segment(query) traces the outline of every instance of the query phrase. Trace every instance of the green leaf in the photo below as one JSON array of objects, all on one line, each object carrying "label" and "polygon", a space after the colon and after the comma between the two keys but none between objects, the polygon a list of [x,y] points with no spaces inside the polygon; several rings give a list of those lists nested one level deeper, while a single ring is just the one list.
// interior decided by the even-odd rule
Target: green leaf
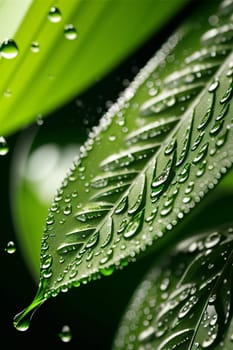
[{"label": "green leaf", "polygon": [[[38,291],[33,301],[15,320],[15,326],[20,329],[26,329],[29,325],[29,318],[34,309],[49,298],[80,284],[113,273],[114,269],[121,268],[137,258],[160,247],[160,242],[168,244],[175,234],[175,228],[219,181],[232,165],[233,160],[232,129],[232,66],[233,56],[231,52],[232,32],[232,24],[226,14],[221,14],[219,8],[211,8],[213,2],[205,2],[149,62],[127,89],[101,120],[99,126],[93,129],[57,193],[47,217],[41,248],[41,267]],[[210,27],[206,19],[212,16],[219,17],[217,29]]]},{"label": "green leaf", "polygon": [[112,69],[137,48],[154,32],[159,30],[171,17],[181,9],[188,0],[182,0],[167,3],[162,0],[156,1],[151,0],[141,1],[107,0],[109,1],[60,0],[56,8],[53,1],[41,1],[23,0],[12,5],[12,1],[1,1],[1,12],[0,16],[1,30],[0,38],[1,42],[0,48],[1,58],[0,66],[1,76],[0,87],[1,91],[0,102],[1,106],[0,123],[0,135],[6,136],[26,126],[40,117],[45,117],[52,111],[76,96]]},{"label": "green leaf", "polygon": [[[227,342],[230,350],[233,340],[224,336],[232,317],[232,278],[233,250],[233,229],[232,226],[196,235],[178,244],[167,257],[153,266],[138,287],[131,300],[120,323],[119,328],[114,340],[113,350],[118,350],[122,349],[126,350],[133,349],[147,350],[152,349],[163,350],[173,349],[186,350],[203,349],[211,347],[211,349],[228,349]],[[224,340],[226,348],[221,344]]]}]

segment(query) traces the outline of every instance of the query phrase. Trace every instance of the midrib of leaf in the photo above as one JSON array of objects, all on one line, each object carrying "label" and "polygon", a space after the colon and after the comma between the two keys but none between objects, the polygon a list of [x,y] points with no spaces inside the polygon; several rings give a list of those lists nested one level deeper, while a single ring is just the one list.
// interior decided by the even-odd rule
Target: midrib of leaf
[{"label": "midrib of leaf", "polygon": [[[135,257],[152,247],[156,247],[156,241],[174,228],[178,223],[204,196],[208,191],[214,187],[232,164],[233,156],[230,143],[231,137],[230,103],[231,95],[225,99],[229,107],[221,118],[226,118],[224,123],[228,125],[224,135],[219,128],[210,140],[208,135],[216,124],[213,117],[218,118],[225,104],[219,103],[230,85],[232,76],[226,77],[233,55],[229,55],[215,75],[209,80],[186,86],[195,98],[182,115],[182,102],[173,105],[169,99],[169,105],[161,107],[160,113],[149,109],[158,102],[162,92],[145,106],[145,92],[141,96],[139,92],[146,88],[146,82],[157,65],[163,65],[164,55],[169,56],[174,46],[177,46],[174,53],[180,49],[178,42],[185,47],[185,38],[183,44],[178,33],[172,37],[164,47],[139,75],[125,93],[111,109],[101,121],[100,126],[93,131],[81,151],[81,155],[64,181],[55,199],[48,216],[41,248],[41,274],[39,290],[40,300],[44,300],[72,287],[98,277],[100,273],[104,275],[110,275],[115,268],[124,266],[130,261],[134,261]],[[142,117],[133,118],[134,103],[137,103],[136,111],[140,111],[142,105],[147,112],[159,120],[181,113],[182,119],[167,137],[166,132],[158,144],[153,142],[154,154],[152,158],[140,143],[137,151],[142,151],[143,160],[141,165],[135,164],[136,153],[132,153],[132,149],[125,144],[125,139],[128,134],[122,128],[128,127],[132,131],[136,129],[134,124],[140,123]],[[104,196],[96,202],[91,199],[96,190],[91,187],[90,183],[97,174],[101,176],[109,169],[131,169],[127,164],[119,167],[119,161],[111,163],[112,158],[106,158],[106,150],[111,156],[111,142],[108,137],[118,137],[116,144],[120,149],[119,156],[124,149],[129,151],[129,162],[134,165],[133,170],[140,171],[132,183],[119,199],[119,195]],[[182,85],[182,92],[172,91],[171,97],[190,99]],[[124,197],[128,199],[128,206],[119,213],[114,212]],[[107,214],[99,219],[100,209],[106,206],[106,201],[112,208]],[[131,117],[124,121],[125,125],[115,126],[124,113]],[[166,154],[167,147],[175,136],[176,141],[175,146]],[[223,143],[216,146],[215,142],[221,135]],[[88,209],[92,220],[85,218],[84,214]],[[196,140],[204,128],[204,133],[197,144]],[[18,317],[19,323],[27,312]],[[118,190],[121,184],[117,183],[114,188]],[[103,174],[99,170],[99,166],[104,168]],[[198,94],[198,89],[202,87],[203,91]],[[77,179],[81,179],[77,189]],[[89,208],[94,203],[96,208]],[[213,78],[216,85],[213,89]],[[202,118],[208,116],[207,120]],[[83,237],[84,228],[86,232]],[[89,235],[91,229],[93,234]]]}]

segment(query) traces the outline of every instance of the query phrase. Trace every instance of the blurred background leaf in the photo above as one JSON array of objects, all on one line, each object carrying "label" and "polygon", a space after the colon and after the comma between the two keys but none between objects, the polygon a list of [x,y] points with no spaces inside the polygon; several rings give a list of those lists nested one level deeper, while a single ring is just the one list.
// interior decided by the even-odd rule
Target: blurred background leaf
[{"label": "blurred background leaf", "polygon": [[161,29],[189,0],[166,1],[162,0],[135,0],[103,0],[99,1],[91,0],[58,0],[55,6],[53,0],[45,1],[21,0],[21,2],[1,0],[0,5],[0,24],[1,31],[0,38],[1,42],[0,51],[1,55],[0,66],[1,77],[0,86],[1,93],[0,98],[1,111],[0,118],[0,135],[7,136],[19,129],[23,128],[36,119],[46,116],[105,75],[144,42],[157,30]]}]

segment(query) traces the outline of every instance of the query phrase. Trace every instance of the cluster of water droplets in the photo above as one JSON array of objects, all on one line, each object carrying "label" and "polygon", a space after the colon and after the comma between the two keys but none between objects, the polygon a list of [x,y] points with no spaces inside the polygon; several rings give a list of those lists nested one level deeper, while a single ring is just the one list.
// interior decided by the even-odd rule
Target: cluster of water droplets
[{"label": "cluster of water droplets", "polygon": [[[232,295],[231,277],[232,259],[232,228],[224,231],[202,234],[181,243],[178,250],[165,259],[161,267],[152,268],[134,296],[122,321],[114,345],[114,349],[133,349],[148,350],[157,349],[161,350],[188,349],[205,349],[221,341],[219,334],[222,330],[222,326],[229,324],[231,318],[230,314]],[[221,304],[220,300],[226,302]]]},{"label": "cluster of water droplets", "polygon": [[[59,8],[54,6],[52,6],[49,11],[48,14],[48,19],[50,22],[55,24],[61,22],[62,20],[62,14]],[[72,23],[69,23],[64,25],[64,37],[69,40],[73,40],[77,38],[77,31],[75,27]]]},{"label": "cluster of water droplets", "polygon": [[[19,49],[17,44],[16,41],[11,38],[7,38],[1,43],[0,48],[0,57],[10,60],[15,58],[17,57],[19,53]],[[62,22],[62,14],[59,8],[54,6],[52,6],[49,10],[47,17],[49,22],[55,24]],[[70,23],[66,23],[63,27],[63,34],[65,38],[66,39],[70,41],[71,40],[75,40],[77,37],[77,30],[74,24]],[[40,50],[40,44],[37,40],[33,40],[31,44],[30,49],[33,53],[38,53]]]}]

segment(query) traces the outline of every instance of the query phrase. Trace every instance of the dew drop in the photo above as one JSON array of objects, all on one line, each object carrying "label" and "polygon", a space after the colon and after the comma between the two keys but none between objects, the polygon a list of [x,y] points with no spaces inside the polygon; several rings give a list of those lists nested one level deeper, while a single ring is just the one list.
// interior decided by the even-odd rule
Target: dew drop
[{"label": "dew drop", "polygon": [[106,255],[102,258],[101,259],[99,262],[100,265],[104,265],[105,264],[110,260],[111,260],[113,256],[113,252],[114,253],[112,249],[109,249]]},{"label": "dew drop", "polygon": [[123,197],[119,204],[117,206],[115,210],[115,214],[119,214],[123,212],[123,211],[127,209],[128,203],[128,197],[126,196],[124,197]]},{"label": "dew drop", "polygon": [[225,119],[223,119],[215,121],[215,123],[211,129],[210,128],[209,134],[212,136],[214,136],[218,134],[221,130],[223,126],[224,120]]},{"label": "dew drop", "polygon": [[190,169],[191,164],[190,163],[186,163],[183,168],[179,175],[179,183],[183,183],[183,182],[187,181],[188,177],[189,177]]},{"label": "dew drop", "polygon": [[115,269],[114,266],[109,266],[111,267],[108,267],[100,269],[100,273],[104,276],[108,276],[112,275]]},{"label": "dew drop", "polygon": [[198,130],[200,130],[206,127],[209,122],[211,118],[213,113],[214,99],[214,95],[212,95],[212,98],[210,103],[200,123],[197,127]]},{"label": "dew drop", "polygon": [[217,121],[223,119],[227,113],[229,109],[230,105],[229,102],[228,104],[224,104],[223,108],[221,110],[218,115],[215,119]]},{"label": "dew drop", "polygon": [[193,160],[193,164],[197,164],[198,163],[206,156],[208,149],[209,144],[208,142],[204,144]]},{"label": "dew drop", "polygon": [[69,326],[68,325],[64,325],[58,335],[61,340],[66,343],[71,341],[72,337],[72,334]]},{"label": "dew drop", "polygon": [[29,328],[31,319],[38,308],[43,304],[45,300],[43,297],[43,293],[42,293],[44,286],[43,284],[40,284],[35,298],[30,305],[14,316],[13,324],[15,328],[19,331],[27,331]]},{"label": "dew drop", "polygon": [[193,110],[192,119],[190,124],[187,128],[185,132],[182,146],[181,151],[179,155],[178,159],[176,163],[176,166],[180,166],[184,161],[187,155],[187,154],[190,144],[192,129],[194,116],[195,114],[195,110]]},{"label": "dew drop", "polygon": [[111,135],[107,138],[110,139],[108,140],[112,142],[116,140],[116,136],[115,135]]},{"label": "dew drop", "polygon": [[206,170],[206,161],[204,160],[200,165],[196,173],[196,176],[199,177],[203,176]]},{"label": "dew drop", "polygon": [[77,33],[76,29],[73,24],[67,24],[66,26],[65,24],[64,31],[64,35],[66,39],[71,40],[75,40],[77,37]]},{"label": "dew drop", "polygon": [[146,193],[146,179],[145,174],[141,174],[137,180],[136,179],[136,184],[135,189],[134,187],[132,191],[133,203],[129,205],[128,213],[130,215],[135,215],[141,207],[142,206],[145,199]]},{"label": "dew drop", "polygon": [[16,247],[14,242],[13,241],[9,241],[6,246],[5,249],[5,250],[8,254],[12,254],[16,252]]},{"label": "dew drop", "polygon": [[43,261],[41,267],[43,269],[47,269],[51,267],[53,259],[52,256],[46,256],[46,257]]},{"label": "dew drop", "polygon": [[49,11],[48,16],[49,21],[53,23],[57,23],[61,21],[62,16],[60,10],[56,7],[52,6],[54,7],[51,7]]},{"label": "dew drop", "polygon": [[146,217],[145,222],[149,223],[153,221],[155,219],[158,209],[157,207],[153,209],[150,215]]},{"label": "dew drop", "polygon": [[31,44],[30,48],[33,53],[36,53],[40,51],[40,48],[38,42],[34,41],[31,43]]},{"label": "dew drop", "polygon": [[144,211],[141,211],[133,217],[129,222],[124,231],[123,235],[125,239],[130,239],[138,233],[140,229],[143,222],[143,215]]},{"label": "dew drop", "polygon": [[149,327],[140,333],[138,337],[139,342],[142,343],[147,342],[153,339],[155,335],[155,331],[154,327],[151,326]]},{"label": "dew drop", "polygon": [[218,80],[214,80],[209,87],[208,91],[210,92],[214,92],[218,87],[219,85],[219,81]]},{"label": "dew drop", "polygon": [[101,244],[101,248],[103,248],[107,246],[111,241],[113,236],[113,220],[111,216],[109,216],[106,220],[102,228],[101,227],[101,232],[103,229],[103,234],[100,233],[100,235],[101,237],[105,235],[105,239],[103,243]]},{"label": "dew drop", "polygon": [[166,147],[164,151],[165,156],[166,155],[170,155],[176,148],[177,144],[177,140],[174,138],[172,138]]},{"label": "dew drop", "polygon": [[7,39],[3,41],[0,47],[0,53],[3,58],[8,59],[12,59],[16,57],[18,55],[19,51],[19,50],[14,40],[10,39]]},{"label": "dew drop", "polygon": [[174,157],[172,157],[168,162],[167,164],[161,173],[161,174],[154,178],[151,185],[152,190],[151,195],[151,197],[152,201],[156,200],[161,194],[165,189],[166,184],[167,185],[173,169]]},{"label": "dew drop", "polygon": [[226,131],[216,139],[216,147],[220,148],[221,147],[224,145],[227,140],[228,135],[229,131],[229,129],[226,129]]},{"label": "dew drop", "polygon": [[86,248],[91,248],[95,246],[98,242],[99,240],[99,232],[97,232],[93,234],[88,240],[86,244]]},{"label": "dew drop", "polygon": [[2,136],[0,136],[0,155],[3,156],[7,154],[9,150],[9,149],[6,139]]},{"label": "dew drop", "polygon": [[223,104],[227,102],[231,99],[233,91],[233,80],[232,80],[224,94],[220,101],[221,104]]},{"label": "dew drop", "polygon": [[191,150],[193,151],[197,149],[203,138],[205,134],[205,132],[203,129],[198,135],[193,144]]}]

